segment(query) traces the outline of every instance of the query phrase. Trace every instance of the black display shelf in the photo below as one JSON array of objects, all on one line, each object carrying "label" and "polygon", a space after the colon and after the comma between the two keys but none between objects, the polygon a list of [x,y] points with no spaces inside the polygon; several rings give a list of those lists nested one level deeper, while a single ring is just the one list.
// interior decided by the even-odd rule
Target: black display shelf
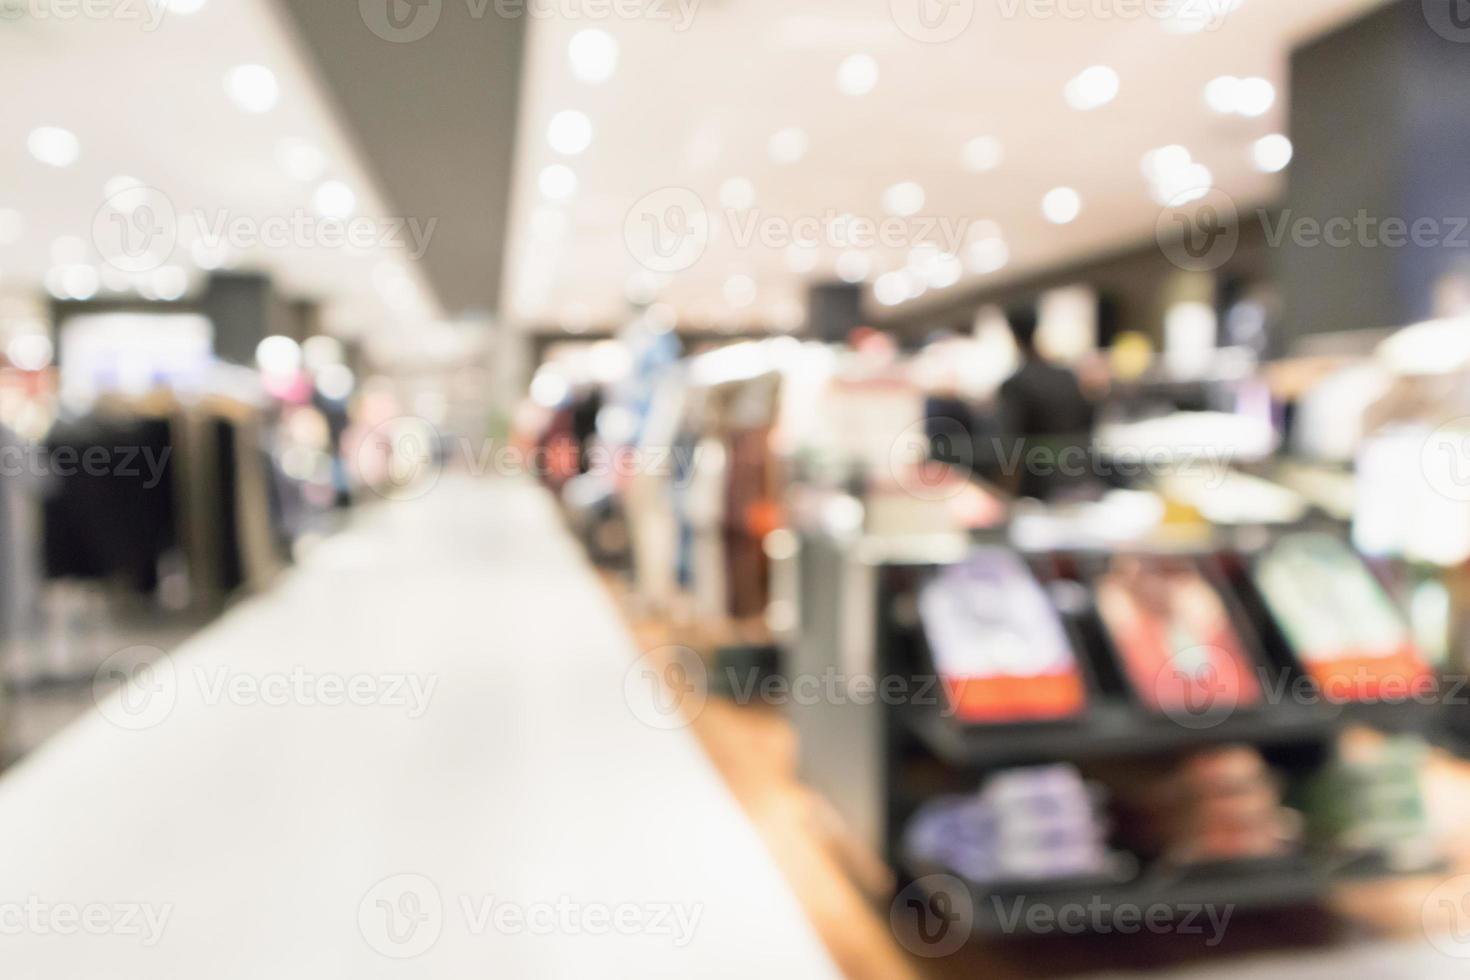
[{"label": "black display shelf", "polygon": [[1131,704],[1098,705],[1078,721],[1016,724],[966,725],[936,706],[904,706],[898,715],[902,725],[941,761],[953,766],[981,769],[1055,762],[1158,755],[1214,745],[1241,743],[1261,745],[1321,742],[1337,731],[1337,717],[1330,711],[1302,705],[1272,705],[1261,709],[1241,710],[1215,720],[1204,715],[1185,724],[1164,715],[1152,715]]},{"label": "black display shelf", "polygon": [[[1296,855],[1273,858],[1178,867],[1156,866],[1129,881],[1034,881],[999,884],[966,883],[974,916],[974,932],[990,937],[1027,935],[1025,923],[1040,910],[1045,910],[1045,921],[1054,922],[1090,909],[1100,909],[1105,919],[1127,909],[1169,908],[1177,919],[1190,915],[1198,916],[1203,906],[1231,910],[1231,914],[1302,905],[1317,901],[1339,876],[1321,860]],[[911,865],[908,870],[921,888],[937,880],[932,875],[953,873],[927,865]]]},{"label": "black display shelf", "polygon": [[[802,770],[901,876],[915,882],[947,870],[916,865],[906,851],[905,828],[928,799],[974,792],[988,774],[1012,767],[1070,762],[1096,769],[1181,756],[1191,751],[1223,745],[1252,745],[1287,782],[1312,777],[1329,759],[1339,733],[1356,724],[1393,732],[1431,732],[1446,720],[1441,706],[1416,702],[1335,704],[1322,698],[1251,580],[1252,551],[1215,541],[1199,550],[1183,549],[1222,597],[1235,630],[1260,673],[1262,700],[1216,716],[1172,716],[1153,710],[1137,692],[1098,613],[1093,585],[1106,555],[1075,551],[1025,553],[1026,563],[1047,590],[1077,653],[1078,671],[1088,696],[1085,714],[1060,721],[970,724],[954,716],[943,698],[816,706],[802,711]],[[1046,908],[1051,915],[1080,904],[1189,907],[1209,904],[1247,911],[1316,903],[1337,883],[1417,873],[1377,855],[1350,855],[1314,849],[1301,856],[1195,866],[1149,865],[1126,880],[969,884],[978,935],[1012,934],[1031,908]],[[805,538],[802,545],[803,669],[815,673],[859,662],[878,679],[905,678],[908,690],[933,691],[936,669],[918,613],[917,593],[946,559],[889,561],[820,534]]]}]

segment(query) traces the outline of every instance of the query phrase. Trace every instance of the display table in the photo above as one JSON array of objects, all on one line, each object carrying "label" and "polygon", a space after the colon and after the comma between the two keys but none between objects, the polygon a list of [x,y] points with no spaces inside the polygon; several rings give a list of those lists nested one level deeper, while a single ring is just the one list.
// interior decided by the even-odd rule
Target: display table
[{"label": "display table", "polygon": [[241,605],[153,669],[0,780],[0,962],[10,980],[105,976],[114,980],[345,978],[835,976],[835,968],[748,822],[689,731],[646,724],[652,687],[628,672],[638,656],[614,609],[540,491],[524,483],[445,478],[421,499],[366,508],[350,529],[320,546],[270,593]]}]

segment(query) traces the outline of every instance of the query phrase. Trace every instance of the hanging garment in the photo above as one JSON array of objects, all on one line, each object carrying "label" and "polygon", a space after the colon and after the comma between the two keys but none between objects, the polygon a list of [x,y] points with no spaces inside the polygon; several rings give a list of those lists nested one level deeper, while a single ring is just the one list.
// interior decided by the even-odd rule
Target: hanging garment
[{"label": "hanging garment", "polygon": [[[42,478],[21,465],[0,473],[0,656],[16,642],[31,632],[40,603],[41,579],[39,525],[39,498],[42,488]],[[30,458],[30,445],[0,425],[0,459],[21,461]]]},{"label": "hanging garment", "polygon": [[[59,424],[54,428],[47,444],[51,472],[55,477],[44,510],[46,570],[50,578],[119,579],[141,592],[152,592],[158,583],[158,561],[178,543],[175,487],[173,477],[175,443],[173,425],[166,419],[115,420],[96,417]],[[88,460],[89,455],[109,461],[103,468],[72,464],[72,460]],[[146,465],[150,461],[162,461],[158,467]]]}]

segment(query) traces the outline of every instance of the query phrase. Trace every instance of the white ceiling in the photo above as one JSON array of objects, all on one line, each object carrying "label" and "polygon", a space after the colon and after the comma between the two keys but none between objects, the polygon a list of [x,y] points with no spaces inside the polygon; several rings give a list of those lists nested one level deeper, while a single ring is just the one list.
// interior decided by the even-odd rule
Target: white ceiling
[{"label": "white ceiling", "polygon": [[[193,14],[158,10],[158,0],[119,0],[103,6],[108,16],[39,17],[32,11],[98,9],[94,4],[55,4],[37,0],[11,0],[0,5],[21,14],[0,19],[0,139],[0,209],[20,213],[20,238],[0,247],[0,292],[9,297],[40,296],[58,238],[81,239],[83,263],[106,271],[108,250],[92,233],[109,179],[129,175],[163,193],[177,217],[179,243],[167,261],[189,272],[191,291],[198,289],[203,274],[190,256],[196,212],[212,223],[222,212],[262,229],[266,219],[303,219],[309,230],[283,247],[260,245],[228,254],[230,267],[269,270],[290,296],[323,299],[330,325],[344,334],[421,323],[439,313],[414,262],[388,247],[343,247],[320,235],[311,205],[320,180],[341,180],[357,194],[356,215],[380,221],[391,217],[270,0],[208,0]],[[246,114],[230,100],[223,80],[233,67],[249,62],[267,66],[279,80],[280,102],[265,114]],[[39,163],[27,150],[28,134],[37,126],[64,126],[80,139],[80,156],[74,165],[60,169]],[[319,179],[293,180],[278,162],[277,147],[283,139],[300,140],[320,150],[327,162]],[[131,295],[137,287],[111,272],[117,295]]]},{"label": "white ceiling", "polygon": [[[880,221],[884,189],[902,180],[919,182],[927,198],[920,215],[966,223],[994,221],[1009,249],[1009,265],[987,277],[996,283],[1104,249],[1149,240],[1160,212],[1140,168],[1144,153],[1165,144],[1182,144],[1212,172],[1215,184],[1245,206],[1276,197],[1282,178],[1255,170],[1251,145],[1286,125],[1287,54],[1294,45],[1381,0],[1246,0],[1213,30],[1179,35],[1154,18],[1026,16],[1026,10],[1118,12],[1158,6],[1115,0],[980,0],[953,0],[953,10],[974,15],[961,35],[945,43],[921,43],[900,30],[894,15],[927,0],[704,0],[685,30],[677,30],[679,3],[662,0],[637,19],[532,19],[506,274],[511,316],[521,322],[579,327],[620,322],[629,312],[625,293],[655,293],[687,322],[728,327],[798,323],[806,279],[831,278],[839,249],[823,248],[813,272],[793,272],[784,250],[735,240],[748,215],[729,218],[718,205],[721,182],[739,176],[753,183],[758,213],[784,222],[845,213]],[[625,222],[641,198],[665,187],[693,191],[710,215],[711,241],[693,266],[671,275],[650,273],[626,243]],[[1263,76],[1277,85],[1277,104],[1259,119],[1215,114],[1204,104],[1204,85],[1219,75]],[[574,79],[566,50],[572,34],[596,26],[615,36],[621,53],[616,73],[601,86]],[[1069,107],[1062,96],[1067,80],[1095,63],[1116,68],[1122,85],[1115,102],[1085,114]],[[572,158],[553,153],[545,137],[549,119],[564,108],[586,112],[595,128],[591,148]],[[840,94],[835,77],[845,56],[870,53],[880,68],[876,89],[863,97]],[[1084,200],[1080,218],[1061,228],[1045,221],[1039,204],[1048,189],[1073,186]],[[791,125],[805,130],[810,148],[798,164],[775,167],[766,156],[771,134]],[[990,173],[968,173],[961,158],[966,142],[990,134],[1003,143],[1004,162]],[[537,186],[543,166],[569,164],[580,181],[574,199],[548,203]],[[874,274],[904,266],[908,248],[876,248],[870,256]],[[731,276],[749,276],[757,284],[754,302],[726,294]],[[984,279],[969,273],[953,289],[972,288]],[[1217,9],[1228,0],[1191,0]]]}]

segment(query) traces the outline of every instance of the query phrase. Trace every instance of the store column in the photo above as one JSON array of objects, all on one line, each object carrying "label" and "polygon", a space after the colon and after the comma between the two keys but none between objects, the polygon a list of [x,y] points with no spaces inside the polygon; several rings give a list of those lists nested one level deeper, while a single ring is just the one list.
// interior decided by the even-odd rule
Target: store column
[{"label": "store column", "polygon": [[807,335],[813,339],[830,343],[844,343],[853,329],[863,323],[862,312],[862,290],[860,285],[837,282],[814,283],[809,289],[808,304]]},{"label": "store column", "polygon": [[1295,148],[1283,210],[1268,220],[1267,235],[1277,256],[1286,304],[1284,348],[1296,336],[1349,329],[1398,326],[1450,311],[1437,299],[1458,276],[1470,276],[1470,181],[1465,173],[1470,147],[1470,19],[1461,0],[1414,0],[1388,4],[1363,18],[1296,50],[1291,57],[1290,132]]},{"label": "store column", "polygon": [[223,360],[240,365],[253,365],[257,347],[265,337],[280,334],[302,340],[296,328],[301,318],[293,314],[292,306],[276,292],[269,276],[256,273],[230,273],[216,272],[209,278],[203,301],[203,312],[213,323],[215,354]]}]

